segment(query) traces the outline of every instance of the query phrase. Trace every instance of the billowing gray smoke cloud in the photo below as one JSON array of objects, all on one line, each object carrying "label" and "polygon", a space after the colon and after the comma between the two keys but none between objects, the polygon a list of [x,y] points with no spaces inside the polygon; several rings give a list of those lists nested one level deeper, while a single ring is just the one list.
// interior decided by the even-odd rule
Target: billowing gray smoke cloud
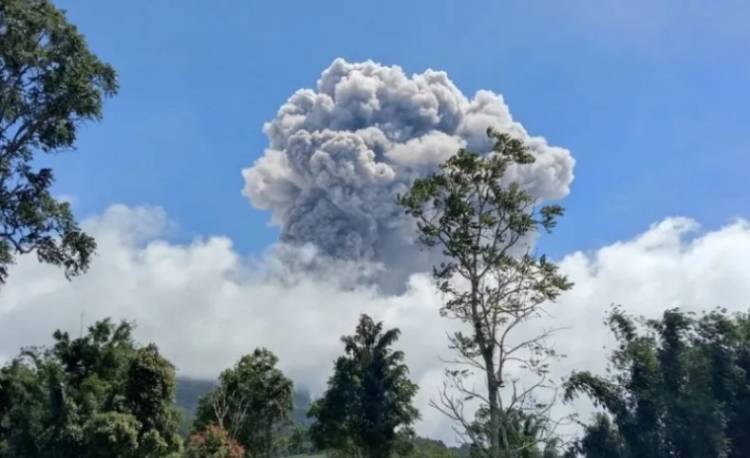
[{"label": "billowing gray smoke cloud", "polygon": [[323,72],[316,89],[299,89],[280,109],[275,119],[265,124],[264,130],[270,141],[263,156],[243,172],[245,183],[244,193],[257,208],[272,210],[272,222],[282,227],[282,240],[296,244],[313,243],[321,252],[336,258],[383,263],[392,277],[404,279],[406,273],[424,270],[429,260],[412,244],[413,230],[395,203],[395,195],[406,190],[415,177],[430,172],[462,146],[484,154],[491,148],[485,133],[488,126],[526,140],[537,160],[532,167],[514,173],[532,194],[540,199],[557,199],[567,195],[573,176],[574,161],[567,149],[549,145],[544,138],[530,136],[520,123],[514,121],[501,95],[481,90],[470,100],[451,81],[445,72],[430,70],[408,77],[399,66],[384,66],[374,62],[350,63],[338,58]]}]

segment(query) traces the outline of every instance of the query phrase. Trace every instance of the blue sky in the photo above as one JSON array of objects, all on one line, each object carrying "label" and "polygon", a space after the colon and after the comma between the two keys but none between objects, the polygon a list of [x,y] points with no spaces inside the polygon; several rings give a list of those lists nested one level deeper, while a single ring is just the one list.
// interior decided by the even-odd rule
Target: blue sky
[{"label": "blue sky", "polygon": [[378,1],[295,1],[157,1],[99,2],[91,1],[57,1],[84,33],[95,52],[114,65],[120,75],[121,93],[107,102],[103,122],[86,126],[80,134],[77,152],[50,159],[57,172],[56,193],[72,196],[79,216],[95,215],[114,203],[159,205],[180,225],[173,238],[182,242],[200,235],[229,235],[241,253],[259,253],[278,237],[278,230],[268,225],[269,213],[256,211],[240,193],[244,182],[239,172],[261,155],[268,141],[260,129],[295,89],[314,86],[320,72],[339,56],[351,61],[369,59],[402,66],[408,74],[432,68],[446,71],[465,95],[486,88],[503,94],[513,114],[532,134],[546,136],[551,144],[569,148],[577,161],[572,192],[563,204],[569,209],[555,236],[545,241],[544,250],[555,256],[632,237],[663,217],[684,214],[713,229],[737,217],[747,217],[748,120],[750,116],[750,2],[640,1],[622,2]]}]

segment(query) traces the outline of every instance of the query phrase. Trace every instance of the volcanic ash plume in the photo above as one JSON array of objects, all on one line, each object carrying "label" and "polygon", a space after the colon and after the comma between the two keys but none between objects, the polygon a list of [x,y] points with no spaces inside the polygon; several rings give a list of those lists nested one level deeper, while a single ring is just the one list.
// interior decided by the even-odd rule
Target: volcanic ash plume
[{"label": "volcanic ash plume", "polygon": [[469,99],[454,85],[445,72],[429,70],[408,77],[399,66],[384,66],[374,62],[352,63],[337,58],[322,74],[315,89],[300,89],[279,109],[277,117],[263,126],[270,143],[263,156],[243,172],[245,182],[244,193],[256,208],[272,210],[272,223],[282,226],[282,241],[293,244],[312,244],[321,252],[333,258],[381,263],[394,278],[406,279],[404,274],[427,270],[430,261],[413,243],[413,226],[394,202],[396,194],[405,192],[415,177],[427,174],[462,146],[483,154],[491,148],[485,133],[488,127],[525,139],[537,159],[533,166],[515,172],[515,177],[538,199],[557,199],[567,195],[573,176],[574,161],[567,149],[549,145],[544,138],[530,136],[520,123],[514,121],[501,95],[482,90]]}]

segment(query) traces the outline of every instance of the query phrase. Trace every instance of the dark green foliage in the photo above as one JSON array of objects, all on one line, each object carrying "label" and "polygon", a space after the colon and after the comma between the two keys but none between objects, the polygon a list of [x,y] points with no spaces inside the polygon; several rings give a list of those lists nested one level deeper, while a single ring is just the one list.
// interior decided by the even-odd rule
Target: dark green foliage
[{"label": "dark green foliage", "polygon": [[597,414],[594,418],[593,423],[585,426],[582,439],[573,447],[574,451],[578,452],[588,458],[625,458],[628,456],[625,451],[624,443],[622,437],[611,422],[608,416],[603,414]]},{"label": "dark green foliage", "polygon": [[574,373],[566,384],[566,398],[570,399],[582,392],[607,411],[612,420],[600,416],[588,427],[579,445],[579,451],[590,457],[712,457],[750,457],[747,427],[750,422],[750,320],[746,314],[729,315],[725,310],[717,310],[697,318],[676,309],[666,311],[661,320],[636,320],[616,308],[610,315],[608,321],[619,343],[611,358],[611,375],[605,378],[586,372]]},{"label": "dark green foliage", "polygon": [[[504,433],[500,435],[501,444],[501,450],[510,450],[513,458],[556,458],[560,456],[560,439],[554,435],[553,426],[548,418],[543,414],[529,413],[519,410],[508,410],[501,418]],[[480,457],[484,455],[483,451],[476,446],[480,444],[488,443],[490,423],[488,408],[484,405],[477,413],[471,426],[473,430],[469,437],[475,438],[475,451],[474,456]]]},{"label": "dark green foliage", "polygon": [[179,449],[180,439],[178,432],[179,426],[179,416],[173,406],[175,394],[175,382],[174,367],[159,354],[158,350],[153,343],[144,348],[138,349],[127,371],[124,388],[126,409],[133,415],[140,424],[142,429],[141,440],[141,447],[149,447],[153,456],[166,456],[170,451]]},{"label": "dark green foliage", "polygon": [[139,446],[139,432],[141,425],[133,415],[116,412],[106,412],[100,414],[96,414],[85,424],[83,435],[87,438],[86,445],[82,450],[83,456],[94,458],[111,456],[121,458],[127,458],[146,455],[137,453]]},{"label": "dark green foliage", "polygon": [[[514,330],[527,321],[538,316],[544,303],[552,301],[572,286],[544,256],[536,257],[530,253],[530,242],[539,231],[550,231],[563,211],[559,205],[536,207],[537,201],[516,182],[508,182],[507,171],[530,164],[536,160],[523,142],[488,128],[487,134],[493,142],[493,152],[483,156],[462,148],[443,165],[438,173],[415,181],[407,194],[398,198],[400,205],[416,220],[420,242],[426,246],[439,248],[447,260],[434,268],[434,279],[447,300],[441,310],[443,315],[466,322],[471,334],[455,333],[450,339],[450,346],[457,354],[457,362],[481,370],[486,378],[487,393],[479,393],[464,382],[469,370],[447,370],[447,386],[435,406],[462,426],[476,447],[491,458],[509,457],[514,453],[509,444],[504,417],[532,406],[531,393],[516,386],[517,381],[508,374],[506,363],[513,360],[539,379],[535,386],[549,389],[547,360],[556,356],[555,351],[544,344],[545,333],[529,340],[514,341]],[[486,435],[477,436],[469,426],[473,421],[464,417],[464,401],[484,398],[490,426]],[[499,391],[505,387],[512,393],[524,393],[519,397],[514,396],[505,406]]]},{"label": "dark green foliage", "polygon": [[37,169],[33,164],[35,152],[53,153],[74,147],[77,129],[83,121],[100,119],[103,98],[116,93],[117,85],[115,71],[89,51],[83,37],[48,0],[3,0],[0,4],[0,283],[6,279],[8,266],[17,254],[35,252],[40,261],[63,267],[67,276],[76,275],[87,268],[95,246],[94,240],[79,229],[67,203],[56,200],[48,191],[54,179],[50,168]]},{"label": "dark green foliage", "polygon": [[292,382],[276,367],[277,357],[265,348],[255,350],[252,354],[243,356],[235,366],[221,373],[217,388],[203,398],[199,403],[194,429],[197,433],[213,425],[217,425],[228,432],[230,436],[244,447],[248,456],[265,458],[275,456],[283,446],[282,429],[288,422],[288,417],[292,408]]},{"label": "dark green foliage", "polygon": [[375,323],[368,315],[362,315],[354,335],[341,338],[345,345],[345,354],[336,360],[333,374],[328,383],[328,388],[322,399],[314,402],[309,414],[315,420],[310,430],[313,442],[321,449],[331,449],[344,456],[372,458],[389,458],[395,453],[406,454],[411,446],[409,439],[413,437],[412,423],[418,418],[418,412],[411,404],[418,387],[408,379],[408,367],[403,363],[404,353],[389,348],[398,340],[399,332],[396,328],[383,332],[383,323]]},{"label": "dark green foliage", "polygon": [[116,326],[106,319],[90,327],[86,336],[74,339],[59,331],[54,333],[55,345],[49,350],[27,350],[0,370],[0,457],[145,457],[168,456],[179,451],[181,443],[177,431],[177,417],[173,408],[174,388],[174,368],[161,356],[154,344],[140,349],[135,346],[131,338],[132,326],[124,322]]}]

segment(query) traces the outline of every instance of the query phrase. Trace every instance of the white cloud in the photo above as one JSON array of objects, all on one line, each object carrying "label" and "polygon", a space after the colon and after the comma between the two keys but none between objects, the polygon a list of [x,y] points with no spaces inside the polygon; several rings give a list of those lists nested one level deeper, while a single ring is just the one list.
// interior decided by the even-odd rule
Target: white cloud
[{"label": "white cloud", "polygon": [[187,245],[168,243],[161,238],[170,225],[163,210],[151,207],[130,208],[116,204],[100,216],[86,221],[83,226],[98,240],[98,254],[89,273],[70,282],[66,281],[58,269],[38,264],[33,257],[24,257],[12,268],[11,279],[0,291],[0,361],[14,356],[22,346],[47,344],[54,329],[65,329],[78,336],[82,314],[86,325],[105,317],[137,321],[136,338],[142,342],[155,342],[182,374],[195,377],[212,377],[258,346],[268,347],[279,356],[281,366],[297,383],[319,394],[324,388],[334,360],[343,351],[340,336],[353,333],[359,314],[366,313],[404,331],[400,346],[405,349],[414,380],[427,386],[438,363],[439,342],[444,340],[444,324],[437,314],[438,303],[428,277],[413,275],[404,294],[392,296],[381,295],[371,288],[352,288],[352,281],[338,277],[363,266],[345,263],[328,265],[316,264],[315,250],[310,247],[276,246],[260,259],[244,259],[235,252],[229,239],[222,237],[200,238]]},{"label": "white cloud", "polygon": [[[24,257],[12,270],[9,283],[0,291],[0,358],[11,358],[21,346],[49,343],[51,331],[59,327],[77,334],[82,312],[86,323],[108,316],[138,321],[137,338],[143,342],[155,341],[183,375],[211,377],[257,346],[266,346],[279,355],[282,367],[296,382],[318,393],[323,389],[335,357],[343,351],[338,337],[352,332],[359,313],[367,313],[403,331],[399,346],[405,351],[413,379],[421,386],[417,401],[424,417],[418,428],[421,433],[450,440],[450,424],[426,404],[440,383],[443,364],[438,357],[450,355],[446,348],[445,329],[456,324],[438,316],[439,300],[426,274],[411,275],[405,293],[385,295],[370,287],[342,288],[334,275],[342,266],[325,266],[320,271],[331,277],[291,274],[283,257],[298,255],[301,262],[313,262],[316,252],[278,246],[261,259],[243,260],[226,237],[201,238],[183,246],[162,240],[169,223],[163,211],[157,208],[115,206],[84,224],[99,241],[99,253],[90,272],[68,283],[58,270]],[[633,239],[606,246],[590,253],[575,252],[561,260],[562,269],[577,285],[549,309],[558,325],[571,327],[553,338],[558,349],[569,356],[555,367],[556,376],[566,375],[572,368],[603,370],[607,352],[601,348],[612,341],[601,320],[609,304],[619,303],[632,313],[653,316],[670,307],[681,305],[694,311],[720,305],[745,311],[750,295],[750,270],[744,267],[750,256],[750,223],[740,220],[714,231],[700,232],[695,222],[684,218],[667,218]]]}]

